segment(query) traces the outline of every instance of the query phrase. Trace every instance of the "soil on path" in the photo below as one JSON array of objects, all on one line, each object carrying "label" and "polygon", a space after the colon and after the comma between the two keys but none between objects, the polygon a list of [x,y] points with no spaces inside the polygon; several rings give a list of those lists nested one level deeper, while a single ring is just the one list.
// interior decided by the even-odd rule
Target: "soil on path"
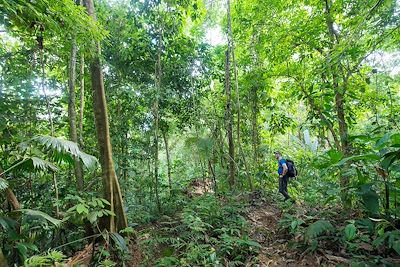
[{"label": "soil on path", "polygon": [[323,258],[317,255],[302,255],[302,253],[297,250],[290,249],[288,246],[289,240],[285,236],[285,234],[279,231],[278,223],[282,215],[281,210],[277,207],[276,202],[266,199],[261,196],[261,193],[256,191],[250,195],[250,202],[252,203],[247,212],[247,218],[251,226],[251,238],[259,243],[262,247],[258,256],[258,260],[259,262],[257,266],[261,267],[284,266],[320,266],[322,262]]}]

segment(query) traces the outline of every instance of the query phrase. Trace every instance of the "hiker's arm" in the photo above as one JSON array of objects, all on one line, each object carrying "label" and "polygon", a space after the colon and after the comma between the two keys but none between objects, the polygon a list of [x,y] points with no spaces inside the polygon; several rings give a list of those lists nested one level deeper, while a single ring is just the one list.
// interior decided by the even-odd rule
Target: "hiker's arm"
[{"label": "hiker's arm", "polygon": [[288,170],[287,164],[285,163],[282,164],[283,169],[282,176],[285,176],[287,174]]}]

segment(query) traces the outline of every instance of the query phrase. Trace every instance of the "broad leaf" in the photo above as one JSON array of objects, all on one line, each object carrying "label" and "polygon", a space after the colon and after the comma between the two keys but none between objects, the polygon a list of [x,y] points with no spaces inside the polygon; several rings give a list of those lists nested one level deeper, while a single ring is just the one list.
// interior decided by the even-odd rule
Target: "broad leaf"
[{"label": "broad leaf", "polygon": [[331,160],[331,163],[334,164],[340,161],[343,157],[343,153],[342,153],[339,151],[332,149],[328,151],[327,154]]},{"label": "broad leaf", "polygon": [[372,189],[370,184],[366,184],[361,187],[361,192],[359,193],[361,196],[363,200],[365,209],[369,211],[372,214],[377,214],[379,211],[379,197],[377,193]]},{"label": "broad leaf", "polygon": [[22,212],[29,216],[37,217],[48,221],[54,225],[58,227],[59,226],[60,226],[62,221],[52,217],[45,213],[38,210],[25,209],[21,209]]},{"label": "broad leaf", "polygon": [[114,241],[117,246],[121,251],[128,252],[128,248],[124,239],[120,234],[116,233],[111,233],[110,236]]},{"label": "broad leaf", "polygon": [[85,213],[83,214],[88,214],[89,212],[89,211],[85,205],[83,204],[78,204],[76,207],[76,211],[80,214]]},{"label": "broad leaf", "polygon": [[356,235],[357,230],[354,224],[349,224],[347,225],[346,226],[344,232],[345,232],[345,236],[347,241],[349,241],[353,240]]},{"label": "broad leaf", "polygon": [[341,161],[336,164],[339,165],[339,166],[344,164],[349,161],[367,160],[372,161],[376,161],[380,159],[381,158],[377,155],[373,153],[368,153],[370,154],[365,154],[352,156],[342,159]]},{"label": "broad leaf", "polygon": [[396,240],[398,241],[394,241],[392,247],[397,253],[399,256],[400,254],[400,240]]}]

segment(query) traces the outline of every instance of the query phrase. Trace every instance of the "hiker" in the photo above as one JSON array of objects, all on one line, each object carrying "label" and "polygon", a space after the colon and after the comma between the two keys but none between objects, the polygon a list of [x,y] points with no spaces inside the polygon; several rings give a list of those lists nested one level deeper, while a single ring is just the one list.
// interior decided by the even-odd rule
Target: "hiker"
[{"label": "hiker", "polygon": [[275,157],[278,161],[278,165],[279,183],[279,192],[284,196],[285,200],[290,199],[290,197],[287,191],[287,186],[289,178],[287,162],[286,161],[283,157],[282,159],[282,154],[278,151],[276,151],[275,153],[274,151]]}]

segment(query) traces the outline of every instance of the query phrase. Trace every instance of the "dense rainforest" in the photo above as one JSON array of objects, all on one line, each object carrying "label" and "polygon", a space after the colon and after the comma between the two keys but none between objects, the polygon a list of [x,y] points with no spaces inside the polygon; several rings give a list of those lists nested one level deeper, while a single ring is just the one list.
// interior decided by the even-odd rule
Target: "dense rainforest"
[{"label": "dense rainforest", "polygon": [[[400,266],[400,18],[400,1],[394,0],[98,0],[0,0],[0,267],[71,266]],[[297,177],[289,177],[296,168]]]}]

